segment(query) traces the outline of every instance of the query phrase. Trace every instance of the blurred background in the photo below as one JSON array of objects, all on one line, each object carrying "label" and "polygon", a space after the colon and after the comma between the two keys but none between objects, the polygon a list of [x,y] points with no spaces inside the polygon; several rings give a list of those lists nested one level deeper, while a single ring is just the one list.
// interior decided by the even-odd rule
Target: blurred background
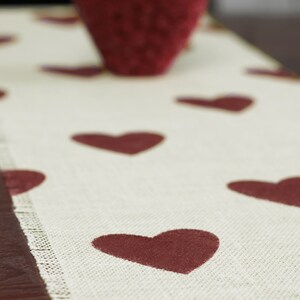
[{"label": "blurred background", "polygon": [[254,45],[275,58],[288,68],[300,74],[300,0],[214,0],[211,7],[212,13],[218,20],[237,33]]},{"label": "blurred background", "polygon": [[[300,0],[210,0],[210,12],[216,19],[248,41],[281,62],[284,66],[300,74]],[[27,5],[62,4],[70,3],[70,0],[0,0],[0,4],[5,5]]]}]

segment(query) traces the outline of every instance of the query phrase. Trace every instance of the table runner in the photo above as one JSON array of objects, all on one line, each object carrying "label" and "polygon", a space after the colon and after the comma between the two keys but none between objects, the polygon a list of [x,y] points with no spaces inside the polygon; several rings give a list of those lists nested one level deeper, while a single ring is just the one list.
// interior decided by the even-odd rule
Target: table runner
[{"label": "table runner", "polygon": [[[0,10],[0,67],[1,169],[15,207],[14,211],[28,242],[28,250],[34,257],[46,289],[35,299],[218,299],[300,299],[299,207],[299,142],[300,84],[295,75],[283,69],[274,61],[244,43],[225,29],[208,20],[196,30],[191,43],[167,75],[153,78],[126,78],[116,77],[103,70],[97,54],[84,28],[72,11],[61,7],[41,10],[30,9]],[[5,277],[0,298],[4,299],[9,288]]]}]

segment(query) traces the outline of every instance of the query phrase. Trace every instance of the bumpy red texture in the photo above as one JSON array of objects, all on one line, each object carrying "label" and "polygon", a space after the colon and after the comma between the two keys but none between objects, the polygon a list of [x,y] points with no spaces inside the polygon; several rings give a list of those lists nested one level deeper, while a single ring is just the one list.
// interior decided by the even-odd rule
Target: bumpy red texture
[{"label": "bumpy red texture", "polygon": [[142,236],[122,234],[117,234],[102,236],[93,241],[93,245],[96,249],[113,256],[144,265],[177,273],[188,274],[205,263],[214,256],[219,247],[220,242],[218,237],[212,233],[200,230],[184,229],[177,229],[162,233],[152,238]]},{"label": "bumpy red texture", "polygon": [[204,12],[207,5],[207,0],[76,0],[77,5],[84,20],[97,46],[101,53],[106,66],[112,72],[123,75],[133,75],[137,76],[162,74],[168,70],[177,55],[185,46],[190,35],[197,24],[199,18]]}]

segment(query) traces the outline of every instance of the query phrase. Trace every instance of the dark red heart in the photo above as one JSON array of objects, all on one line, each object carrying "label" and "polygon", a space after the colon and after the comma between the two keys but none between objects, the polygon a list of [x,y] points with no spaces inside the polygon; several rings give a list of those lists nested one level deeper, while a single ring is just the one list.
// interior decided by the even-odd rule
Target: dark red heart
[{"label": "dark red heart", "polygon": [[250,196],[260,199],[268,200],[274,202],[288,205],[300,207],[300,177],[296,177],[283,180],[278,183],[274,183],[255,181],[242,181],[230,183],[228,186],[230,189],[239,193]]},{"label": "dark red heart", "polygon": [[4,90],[0,90],[0,99],[6,96],[6,92]]},{"label": "dark red heart", "polygon": [[203,29],[206,31],[210,31],[208,32],[215,31],[222,31],[226,30],[226,27],[222,24],[214,20],[212,20],[207,23],[209,24],[204,24]]},{"label": "dark red heart", "polygon": [[225,110],[235,112],[240,112],[244,110],[250,106],[253,102],[253,100],[247,97],[232,95],[234,96],[226,96],[217,98],[213,100],[209,100],[202,98],[179,98],[177,101],[180,103],[187,104],[195,106],[212,108]]},{"label": "dark red heart", "polygon": [[249,68],[248,70],[247,68],[247,73],[253,75],[269,76],[281,78],[292,79],[299,79],[299,76],[296,74],[290,71],[283,68],[280,68],[276,70],[265,69],[261,68]]},{"label": "dark red heart", "polygon": [[62,17],[54,16],[40,16],[36,19],[38,20],[47,23],[51,23],[61,25],[72,25],[77,24],[80,20],[79,16],[66,16]]},{"label": "dark red heart", "polygon": [[100,134],[85,134],[73,135],[72,139],[80,143],[94,147],[98,148],[112,151],[132,155],[137,154],[141,152],[149,149],[155,146],[163,141],[164,137],[160,135],[156,134],[143,132],[137,133],[129,133],[119,136],[115,136]]},{"label": "dark red heart", "polygon": [[12,36],[8,35],[3,35],[1,36],[0,34],[0,45],[3,44],[9,43],[14,41],[16,39]]},{"label": "dark red heart", "polygon": [[11,196],[12,195],[18,195],[26,192],[36,187],[42,183],[45,179],[45,175],[39,172],[34,171],[22,170],[6,170],[1,172],[6,186]]},{"label": "dark red heart", "polygon": [[98,66],[87,66],[73,67],[53,66],[43,66],[42,69],[43,71],[56,74],[61,74],[79,77],[84,77],[89,78],[94,77],[99,75],[103,72],[103,68],[102,68]]},{"label": "dark red heart", "polygon": [[217,236],[209,232],[198,230],[181,229],[164,232],[152,238],[134,235],[119,234],[103,236],[98,238],[93,241],[93,246],[97,249],[107,254],[133,262],[159,269],[178,273],[187,274],[199,267],[209,260],[215,253],[219,246],[219,240]]},{"label": "dark red heart", "polygon": [[136,0],[116,0],[112,1],[106,0],[75,0],[78,6],[82,16],[98,48],[101,53],[107,68],[116,74],[140,76],[157,75],[166,72],[179,52],[185,47],[193,29],[195,28],[200,17],[204,12],[207,5],[207,0]]}]

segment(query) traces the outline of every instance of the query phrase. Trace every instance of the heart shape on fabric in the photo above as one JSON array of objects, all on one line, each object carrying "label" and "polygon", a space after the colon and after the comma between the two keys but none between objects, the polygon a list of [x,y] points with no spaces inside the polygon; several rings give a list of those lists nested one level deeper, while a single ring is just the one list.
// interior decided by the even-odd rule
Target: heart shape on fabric
[{"label": "heart shape on fabric", "polygon": [[300,177],[295,177],[286,179],[285,179],[277,183],[264,182],[258,181],[241,181],[235,182],[228,184],[229,189],[242,194],[260,199],[268,200],[274,202],[288,205],[293,206],[300,207]]},{"label": "heart shape on fabric", "polygon": [[4,90],[0,90],[0,99],[6,96],[6,92]]},{"label": "heart shape on fabric", "polygon": [[38,16],[37,19],[39,21],[47,23],[51,23],[61,25],[72,25],[77,24],[80,20],[79,16],[60,16],[62,17],[56,16],[48,16],[44,15],[42,16]]},{"label": "heart shape on fabric", "polygon": [[283,68],[275,69],[275,70],[260,68],[249,68],[248,70],[247,68],[247,73],[253,75],[268,76],[280,78],[293,79],[299,79],[299,76],[291,71],[287,70]]},{"label": "heart shape on fabric", "polygon": [[97,76],[103,73],[103,68],[102,68],[98,66],[86,66],[74,67],[54,66],[42,66],[42,71],[51,73],[56,74],[60,74],[78,77],[89,78]]},{"label": "heart shape on fabric", "polygon": [[1,176],[2,176],[6,187],[7,187],[8,191],[11,196],[16,195],[18,195],[26,192],[40,185],[45,179],[45,175],[39,172],[26,170],[5,170],[1,172]]},{"label": "heart shape on fabric", "polygon": [[2,44],[6,44],[14,41],[16,39],[12,36],[8,35],[3,35],[1,36],[0,34],[0,45]]},{"label": "heart shape on fabric", "polygon": [[97,148],[108,150],[121,153],[130,155],[134,155],[147,150],[161,143],[165,139],[162,135],[144,132],[137,132],[133,133],[129,133],[122,135],[118,136],[114,136],[101,134],[79,134],[72,137],[73,140],[80,143]]},{"label": "heart shape on fabric", "polygon": [[202,22],[205,24],[200,23],[199,25],[202,31],[203,30],[211,32],[220,31],[225,31],[226,29],[226,28],[223,24],[218,22],[215,20],[210,20],[206,22]]},{"label": "heart shape on fabric", "polygon": [[151,238],[142,236],[122,234],[107,235],[96,238],[93,242],[93,246],[97,249],[107,254],[133,262],[155,268],[182,274],[188,274],[208,261],[215,253],[219,247],[219,240],[217,236],[209,232],[199,230],[181,229],[164,232]]},{"label": "heart shape on fabric", "polygon": [[244,110],[250,106],[253,102],[253,100],[247,97],[240,96],[234,95],[230,95],[228,96],[220,97],[213,100],[209,100],[204,98],[190,98],[184,97],[177,99],[177,102],[194,106],[205,107],[209,108],[225,110],[235,112],[240,112]]}]

